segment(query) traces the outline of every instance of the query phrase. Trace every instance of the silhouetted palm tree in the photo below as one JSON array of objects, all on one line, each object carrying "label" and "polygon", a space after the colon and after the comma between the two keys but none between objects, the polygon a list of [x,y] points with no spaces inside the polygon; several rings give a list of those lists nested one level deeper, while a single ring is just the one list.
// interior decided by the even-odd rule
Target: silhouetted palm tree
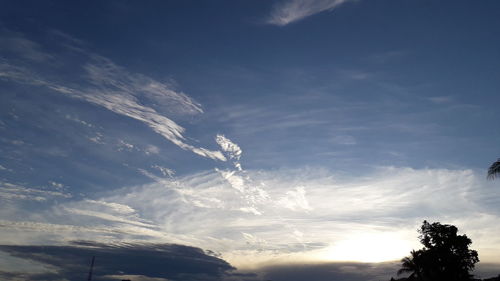
[{"label": "silhouetted palm tree", "polygon": [[397,271],[397,275],[405,274],[406,273],[410,273],[408,279],[413,280],[422,280],[422,273],[423,269],[421,264],[420,263],[420,251],[416,251],[412,250],[411,253],[410,257],[406,257],[401,260],[401,267],[402,268]]},{"label": "silhouetted palm tree", "polygon": [[490,179],[494,179],[500,176],[500,158],[492,164],[491,165],[488,170],[488,173],[487,178]]}]

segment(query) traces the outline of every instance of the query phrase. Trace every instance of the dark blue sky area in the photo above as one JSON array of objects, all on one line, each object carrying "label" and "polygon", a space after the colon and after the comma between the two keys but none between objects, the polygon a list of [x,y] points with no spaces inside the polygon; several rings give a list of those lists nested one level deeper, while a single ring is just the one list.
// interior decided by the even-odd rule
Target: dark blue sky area
[{"label": "dark blue sky area", "polygon": [[[146,74],[155,79],[170,81],[178,89],[188,94],[203,105],[206,114],[200,118],[184,120],[184,124],[198,140],[208,141],[207,128],[232,135],[250,152],[245,157],[250,168],[313,165],[326,165],[335,169],[348,170],[362,163],[370,165],[401,165],[415,167],[457,166],[483,168],[487,159],[497,154],[496,144],[499,136],[489,123],[499,117],[496,105],[500,71],[499,4],[494,1],[471,2],[467,1],[370,1],[347,2],[331,11],[324,11],[281,27],[266,23],[273,9],[284,3],[263,1],[217,1],[208,3],[196,1],[154,1],[142,3],[130,1],[54,2],[18,1],[10,3],[0,12],[3,28],[22,33],[43,45],[44,51],[58,53],[57,39],[47,35],[55,30],[73,36],[88,50],[98,53],[135,72]],[[242,112],[238,117],[227,117],[233,108]],[[341,153],[341,158],[323,156]],[[346,140],[351,145],[338,144],[339,140]],[[273,122],[276,128],[266,129]]]}]

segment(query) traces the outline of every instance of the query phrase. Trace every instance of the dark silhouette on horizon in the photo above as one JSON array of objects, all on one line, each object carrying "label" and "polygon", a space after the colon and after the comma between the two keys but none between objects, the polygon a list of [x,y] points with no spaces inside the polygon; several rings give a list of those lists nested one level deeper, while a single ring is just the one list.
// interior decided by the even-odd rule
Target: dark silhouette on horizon
[{"label": "dark silhouette on horizon", "polygon": [[401,268],[397,273],[398,275],[410,273],[409,277],[398,280],[433,281],[465,281],[474,280],[473,276],[470,272],[474,269],[475,265],[479,260],[477,251],[468,249],[472,242],[466,235],[457,235],[458,228],[452,225],[440,224],[439,222],[431,223],[424,221],[419,231],[420,235],[419,238],[424,247],[420,250],[416,250],[411,251],[410,256],[406,257],[401,260]]},{"label": "dark silhouette on horizon", "polygon": [[491,180],[495,179],[500,176],[500,157],[499,159],[490,165],[489,170],[488,168],[488,173],[487,178]]}]

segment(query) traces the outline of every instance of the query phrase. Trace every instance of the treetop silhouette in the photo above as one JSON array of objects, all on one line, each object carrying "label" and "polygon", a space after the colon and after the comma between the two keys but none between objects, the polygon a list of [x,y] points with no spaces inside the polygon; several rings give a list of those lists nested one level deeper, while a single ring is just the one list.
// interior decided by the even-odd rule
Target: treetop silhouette
[{"label": "treetop silhouette", "polygon": [[457,235],[458,229],[452,225],[440,224],[439,222],[431,223],[424,221],[419,231],[420,235],[419,238],[424,247],[418,251],[413,250],[410,256],[402,259],[401,269],[398,271],[398,275],[406,273],[411,273],[407,280],[432,281],[461,281],[472,280],[472,276],[470,273],[474,268],[479,259],[476,251],[468,248],[472,242],[466,235]]}]

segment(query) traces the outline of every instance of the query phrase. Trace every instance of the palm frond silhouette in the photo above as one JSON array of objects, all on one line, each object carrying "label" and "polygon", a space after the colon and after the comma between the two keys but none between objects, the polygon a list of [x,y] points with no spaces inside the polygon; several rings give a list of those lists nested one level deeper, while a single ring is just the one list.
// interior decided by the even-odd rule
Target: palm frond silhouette
[{"label": "palm frond silhouette", "polygon": [[404,257],[401,261],[401,268],[397,271],[397,275],[403,275],[401,274],[411,273],[408,277],[409,280],[419,280],[421,279],[422,269],[422,264],[421,266],[419,259],[420,253],[421,252],[412,250],[409,257]]},{"label": "palm frond silhouette", "polygon": [[488,170],[488,173],[487,178],[492,180],[500,176],[500,157],[498,160],[491,164],[491,165]]}]

